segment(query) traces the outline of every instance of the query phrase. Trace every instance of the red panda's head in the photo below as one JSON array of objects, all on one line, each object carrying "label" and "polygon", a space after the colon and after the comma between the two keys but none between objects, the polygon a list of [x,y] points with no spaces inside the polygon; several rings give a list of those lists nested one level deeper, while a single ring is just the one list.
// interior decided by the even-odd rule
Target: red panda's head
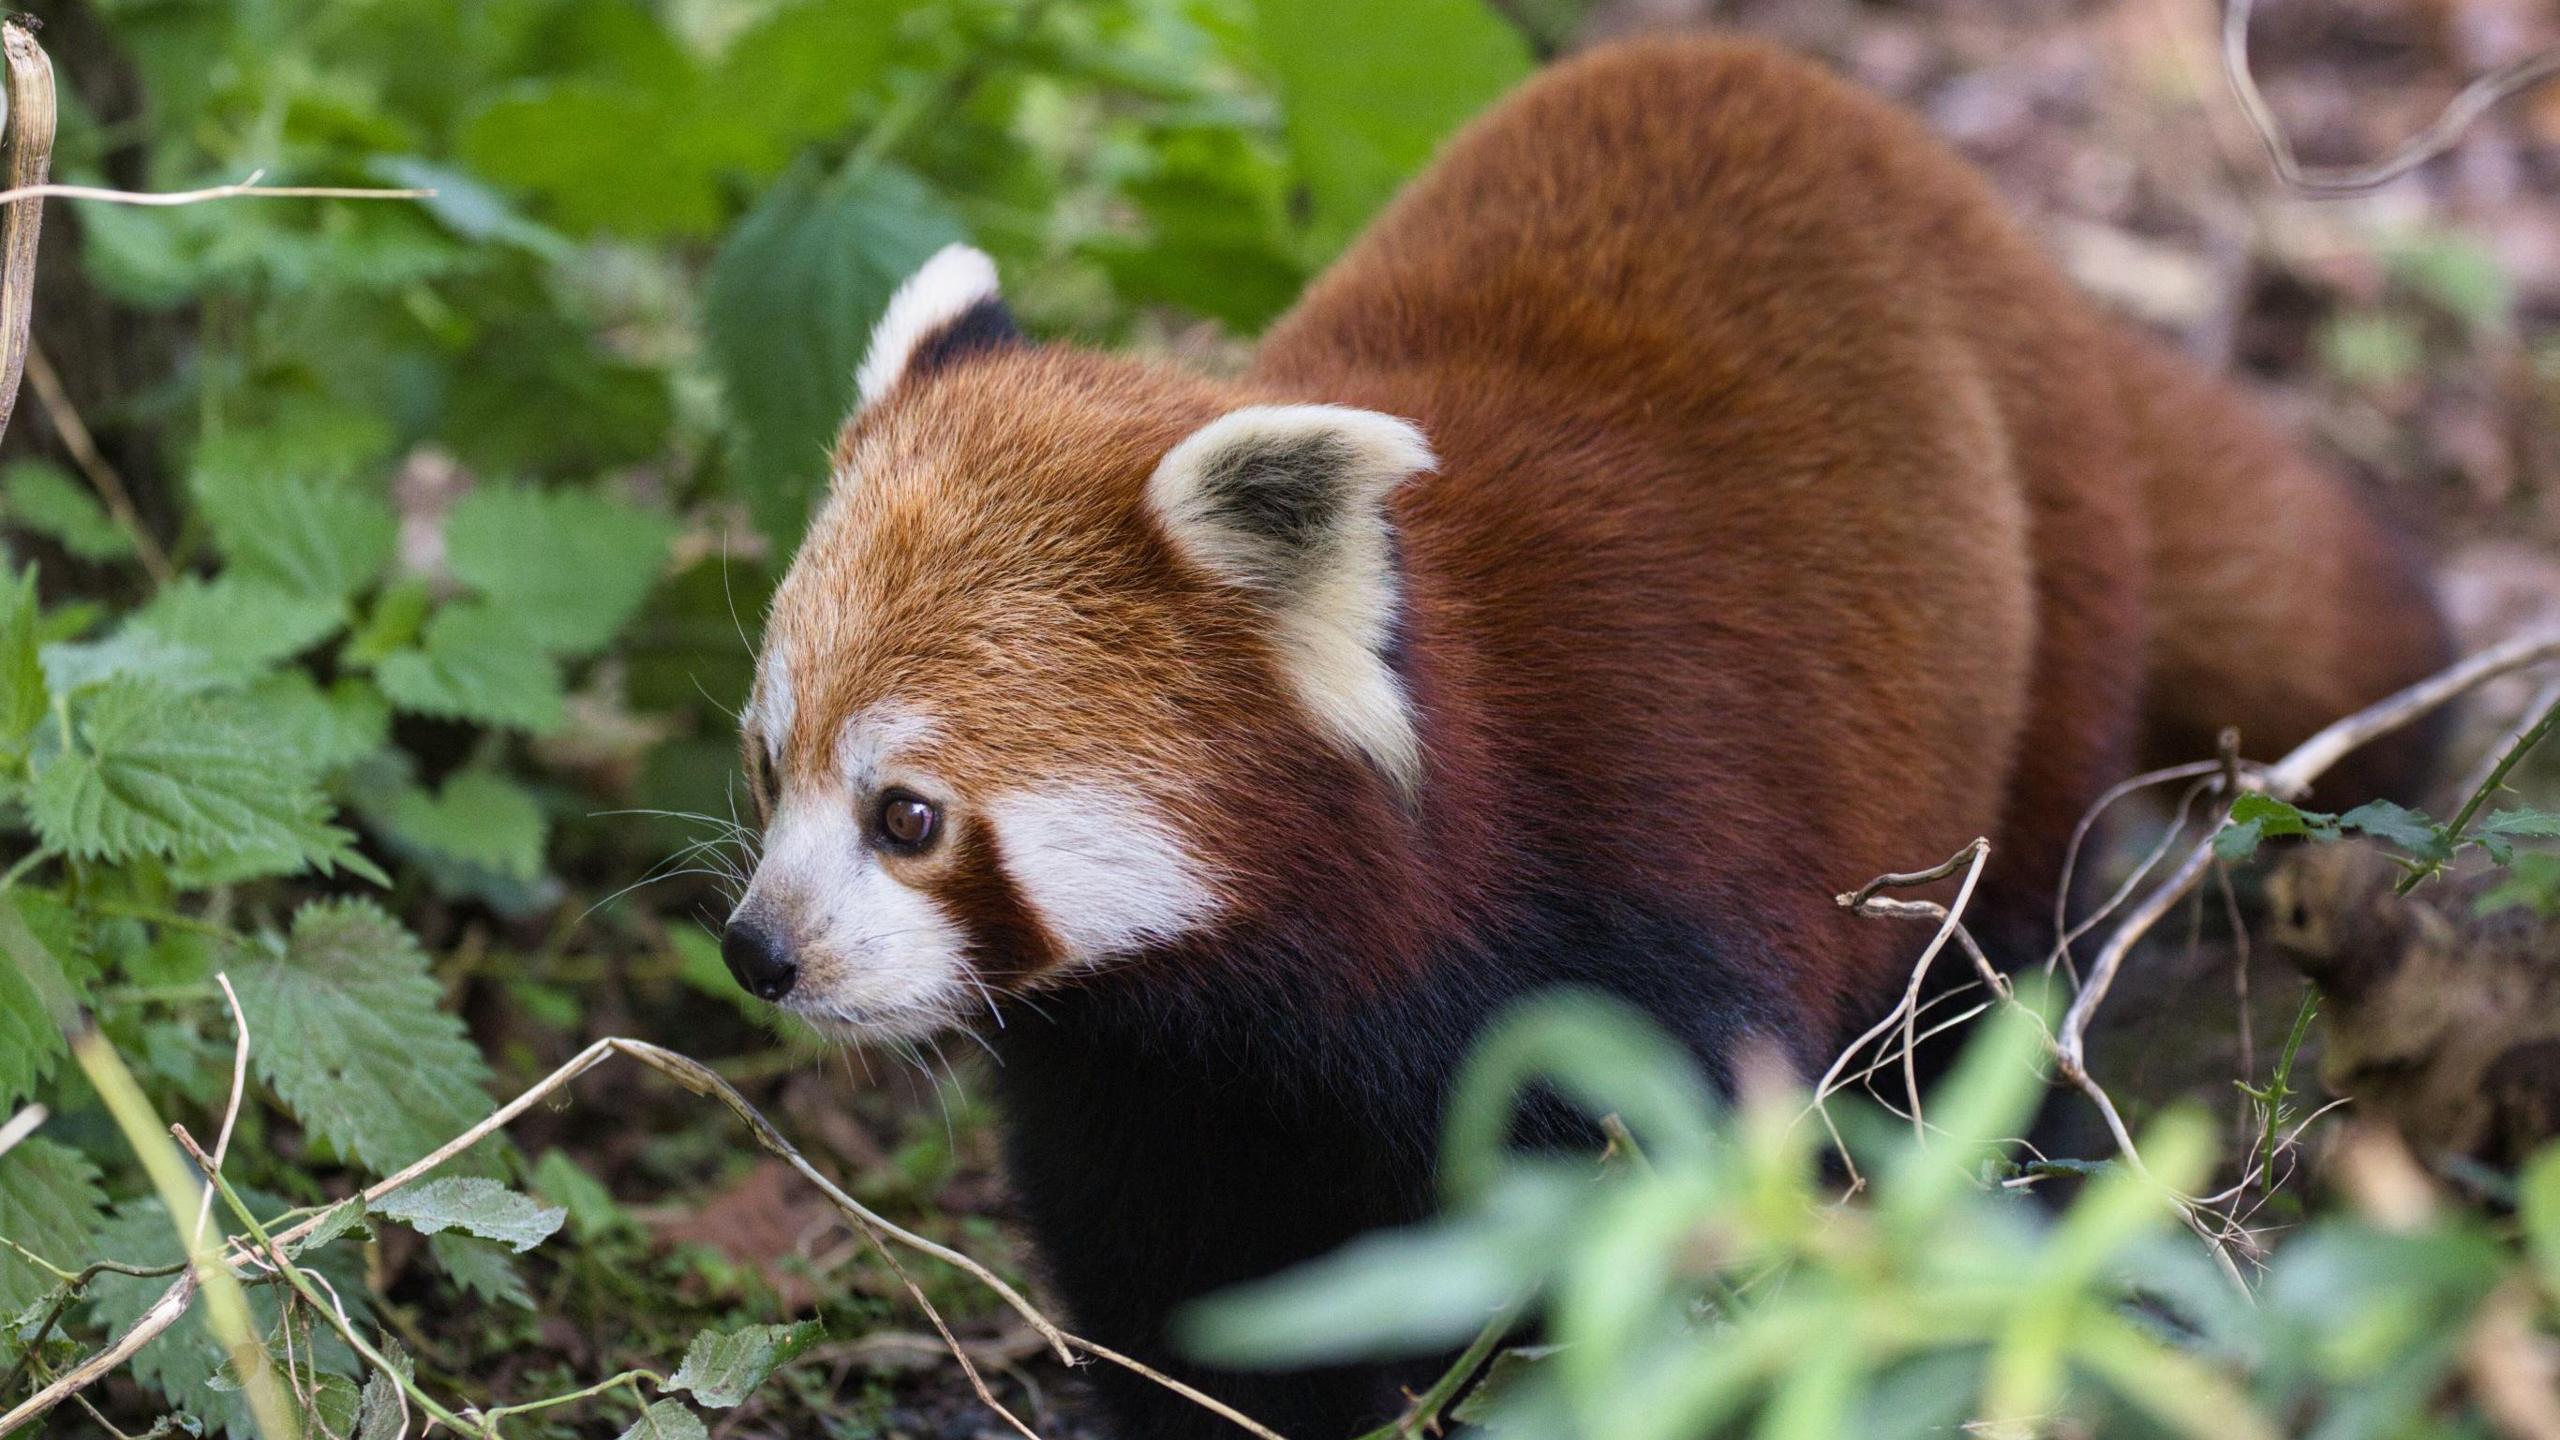
[{"label": "red panda's head", "polygon": [[1410,796],[1421,772],[1415,721],[1390,653],[1398,600],[1385,496],[1433,458],[1414,426],[1385,415],[1330,406],[1257,404],[1214,383],[1132,361],[1020,341],[1005,316],[986,257],[956,246],[932,259],[893,299],[859,375],[863,406],[837,445],[832,490],[774,601],[742,736],[765,810],[764,850],[724,948],[742,984],[828,1029],[859,1037],[918,1038],[982,1012],[995,989],[1050,985],[1218,925],[1252,902],[1263,867],[1287,861],[1239,839],[1260,803],[1308,804],[1307,796],[1256,798],[1256,763],[1287,750],[1346,789]]}]

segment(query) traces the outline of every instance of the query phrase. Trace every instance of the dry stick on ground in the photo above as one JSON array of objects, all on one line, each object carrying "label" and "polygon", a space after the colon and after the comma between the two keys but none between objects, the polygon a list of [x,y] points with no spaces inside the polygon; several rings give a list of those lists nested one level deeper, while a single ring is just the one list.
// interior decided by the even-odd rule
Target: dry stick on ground
[{"label": "dry stick on ground", "polygon": [[[0,60],[5,60],[7,87],[6,103],[5,166],[0,171],[12,191],[41,187],[48,177],[56,123],[53,77],[49,60],[34,38],[31,25],[17,16],[0,23]],[[0,432],[4,432],[14,406],[24,356],[32,303],[41,220],[41,205],[12,206],[0,214]]]},{"label": "dry stick on ground", "polygon": [[[2313,783],[2353,750],[2418,721],[2487,681],[2560,655],[2560,631],[2539,630],[2507,640],[2321,730],[2274,764],[2240,773],[2238,789],[2292,802],[2307,793]],[[2057,1043],[2065,1077],[2098,1099],[2086,1065],[2086,1032],[2132,949],[2201,882],[2214,860],[2213,840],[2230,825],[2228,810],[2176,868],[2117,924],[2092,964],[2059,1028]]]},{"label": "dry stick on ground", "polygon": [[2305,167],[2300,162],[2254,79],[2247,50],[2255,0],[2227,0],[2223,18],[2222,57],[2225,74],[2236,100],[2264,148],[2279,179],[2292,189],[2318,196],[2346,196],[2370,191],[2386,184],[2450,149],[2481,116],[2504,100],[2560,74],[2560,48],[2548,49],[2500,67],[2470,83],[2449,102],[2431,123],[2396,154],[2371,166]]},{"label": "dry stick on ground", "polygon": [[1922,871],[1883,875],[1836,899],[1841,906],[1854,912],[1863,911],[1882,889],[1911,887],[1945,879],[1961,870],[1964,878],[1952,903],[1943,910],[1943,921],[1913,968],[1904,993],[1896,1007],[1836,1057],[1815,1088],[1814,1102],[1817,1106],[1828,1097],[1851,1056],[1895,1027],[1903,1031],[1902,1060],[1910,1116],[1917,1137],[1925,1143],[1926,1131],[1913,1055],[1921,992],[1936,958],[1957,930],[1987,862],[1991,848],[1986,838],[1977,837],[1938,865]]},{"label": "dry stick on ground", "polygon": [[[993,1291],[1028,1322],[1066,1364],[1088,1355],[1133,1371],[1181,1395],[1262,1440],[1284,1440],[1276,1432],[1213,1397],[1113,1349],[1064,1331],[1006,1282],[974,1259],[899,1226],[859,1203],[813,1167],[757,1108],[713,1071],[690,1058],[641,1041],[612,1037],[598,1040],[546,1077],[446,1144],[358,1194],[267,1238],[269,1244],[255,1248],[234,1236],[231,1269],[264,1268],[270,1254],[309,1236],[343,1206],[373,1202],[415,1181],[475,1145],[581,1075],[619,1054],[634,1059],[699,1095],[717,1099],[749,1126],[759,1144],[785,1161],[870,1238],[890,1240],[964,1270]],[[14,1433],[54,1406],[118,1368],[185,1314],[195,1294],[192,1274],[170,1287],[123,1335],[0,1418],[0,1437]]]}]

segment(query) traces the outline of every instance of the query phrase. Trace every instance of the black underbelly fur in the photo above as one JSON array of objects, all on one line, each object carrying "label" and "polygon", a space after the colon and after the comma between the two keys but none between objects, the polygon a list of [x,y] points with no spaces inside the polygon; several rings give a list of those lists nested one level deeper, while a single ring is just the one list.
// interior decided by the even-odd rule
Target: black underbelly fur
[{"label": "black underbelly fur", "polygon": [[[1460,948],[1396,988],[1362,995],[1342,979],[1345,962],[1277,944],[1230,946],[1211,956],[1160,956],[1008,1012],[995,1044],[1011,1180],[1052,1281],[1085,1334],[1189,1380],[1297,1440],[1336,1440],[1386,1420],[1445,1363],[1435,1360],[1290,1373],[1237,1373],[1197,1367],[1170,1351],[1164,1326],[1183,1302],[1326,1253],[1363,1231],[1415,1222],[1431,1213],[1443,1102],[1472,1040],[1507,1005],[1535,991],[1571,984],[1616,995],[1687,1042],[1716,1081],[1746,1034],[1776,1042],[1800,1059],[1823,1038],[1793,1033],[1765,977],[1780,973],[1747,916],[1712,924],[1672,920],[1641,906],[1585,900],[1523,908],[1528,919]],[[1233,1427],[1142,1378],[1099,1364],[1089,1371],[1124,1440],[1226,1439]],[[1551,1101],[1531,1101],[1518,1122],[1525,1143],[1580,1144],[1589,1127]]]}]

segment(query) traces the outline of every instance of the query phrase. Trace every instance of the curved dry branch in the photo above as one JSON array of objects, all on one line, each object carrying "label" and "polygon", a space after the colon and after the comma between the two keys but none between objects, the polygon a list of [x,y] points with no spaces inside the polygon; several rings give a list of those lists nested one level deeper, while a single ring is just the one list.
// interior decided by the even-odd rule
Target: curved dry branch
[{"label": "curved dry branch", "polygon": [[2309,167],[2302,165],[2253,77],[2248,50],[2255,0],[2226,0],[2222,36],[2223,66],[2236,101],[2259,139],[2278,178],[2289,187],[2311,195],[2331,197],[2353,195],[2378,189],[2450,149],[2481,116],[2507,99],[2560,74],[2560,48],[2549,49],[2508,64],[2474,80],[2455,96],[2428,126],[2392,156],[2367,166]]}]

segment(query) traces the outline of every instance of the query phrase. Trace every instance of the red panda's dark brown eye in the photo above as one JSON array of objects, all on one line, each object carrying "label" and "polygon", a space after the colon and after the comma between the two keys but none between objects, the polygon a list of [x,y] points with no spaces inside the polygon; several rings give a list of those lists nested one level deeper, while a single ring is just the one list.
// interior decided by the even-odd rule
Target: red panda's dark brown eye
[{"label": "red panda's dark brown eye", "polygon": [[938,828],[938,813],[932,804],[908,792],[891,791],[882,798],[877,819],[878,832],[886,843],[897,849],[912,851],[920,850],[931,842]]}]

